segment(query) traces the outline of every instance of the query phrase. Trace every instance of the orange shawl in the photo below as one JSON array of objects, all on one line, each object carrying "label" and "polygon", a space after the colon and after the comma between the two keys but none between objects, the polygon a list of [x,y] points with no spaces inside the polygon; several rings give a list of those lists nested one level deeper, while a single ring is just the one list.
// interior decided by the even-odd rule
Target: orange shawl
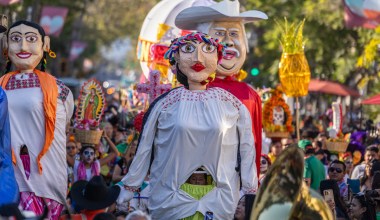
[{"label": "orange shawl", "polygon": [[[42,149],[37,158],[37,163],[40,175],[42,173],[42,166],[40,160],[46,153],[49,149],[52,143],[54,138],[54,134],[56,118],[56,114],[58,93],[58,87],[55,78],[49,74],[38,70],[34,68],[34,72],[38,77],[40,82],[41,88],[43,94],[43,98],[45,118],[45,140],[44,145]],[[8,73],[0,78],[0,86],[6,91],[6,86],[9,80],[12,75],[18,73],[19,71],[18,71]],[[16,159],[14,154],[12,151],[12,161],[16,164]]]}]

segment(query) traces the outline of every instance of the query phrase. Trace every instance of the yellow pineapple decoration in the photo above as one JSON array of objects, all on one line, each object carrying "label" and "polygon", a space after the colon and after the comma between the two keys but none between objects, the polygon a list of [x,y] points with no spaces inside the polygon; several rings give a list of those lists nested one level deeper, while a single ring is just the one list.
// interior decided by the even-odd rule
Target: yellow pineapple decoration
[{"label": "yellow pineapple decoration", "polygon": [[308,93],[308,87],[310,80],[310,71],[308,63],[306,58],[304,54],[304,42],[302,33],[304,25],[305,20],[304,20],[297,24],[293,23],[289,25],[285,17],[284,25],[279,25],[282,29],[282,35],[280,40],[283,50],[279,66],[279,76],[282,87],[285,94],[290,97],[297,97],[306,96]]}]

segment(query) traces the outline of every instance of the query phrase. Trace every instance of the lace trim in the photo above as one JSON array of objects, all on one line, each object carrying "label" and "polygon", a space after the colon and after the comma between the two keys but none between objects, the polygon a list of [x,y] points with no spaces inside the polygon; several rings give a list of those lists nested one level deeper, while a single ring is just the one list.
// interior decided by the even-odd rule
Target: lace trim
[{"label": "lace trim", "polygon": [[213,99],[217,99],[221,101],[228,102],[232,103],[232,104],[235,108],[239,110],[242,104],[235,96],[228,92],[222,89],[218,88],[210,88],[204,91],[194,91],[188,90],[184,88],[180,88],[182,89],[177,89],[170,92],[165,99],[163,107],[163,110],[165,110],[171,106],[179,101],[185,101],[198,102],[196,101],[206,102],[209,100]]}]

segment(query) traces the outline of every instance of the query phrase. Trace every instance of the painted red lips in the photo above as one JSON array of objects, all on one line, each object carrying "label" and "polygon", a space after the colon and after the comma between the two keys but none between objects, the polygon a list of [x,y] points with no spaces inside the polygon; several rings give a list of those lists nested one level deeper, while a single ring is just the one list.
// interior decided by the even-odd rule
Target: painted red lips
[{"label": "painted red lips", "polygon": [[22,59],[26,59],[30,57],[32,54],[27,52],[21,52],[16,54],[17,56],[18,57]]},{"label": "painted red lips", "polygon": [[194,71],[199,72],[203,70],[204,68],[205,70],[205,65],[204,67],[201,63],[197,63],[192,66],[191,67]]}]

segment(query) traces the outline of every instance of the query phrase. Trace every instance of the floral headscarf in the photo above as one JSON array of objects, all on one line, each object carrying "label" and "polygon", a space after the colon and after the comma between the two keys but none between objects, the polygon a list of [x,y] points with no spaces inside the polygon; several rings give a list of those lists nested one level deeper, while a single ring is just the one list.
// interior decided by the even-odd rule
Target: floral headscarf
[{"label": "floral headscarf", "polygon": [[173,39],[170,46],[168,51],[164,54],[165,59],[169,59],[169,61],[172,65],[175,61],[174,60],[174,54],[178,52],[180,47],[190,42],[204,42],[211,45],[215,46],[217,48],[218,60],[218,64],[223,57],[224,51],[225,46],[221,43],[219,43],[218,39],[211,38],[209,35],[199,32],[194,32],[187,35],[177,38]]}]

